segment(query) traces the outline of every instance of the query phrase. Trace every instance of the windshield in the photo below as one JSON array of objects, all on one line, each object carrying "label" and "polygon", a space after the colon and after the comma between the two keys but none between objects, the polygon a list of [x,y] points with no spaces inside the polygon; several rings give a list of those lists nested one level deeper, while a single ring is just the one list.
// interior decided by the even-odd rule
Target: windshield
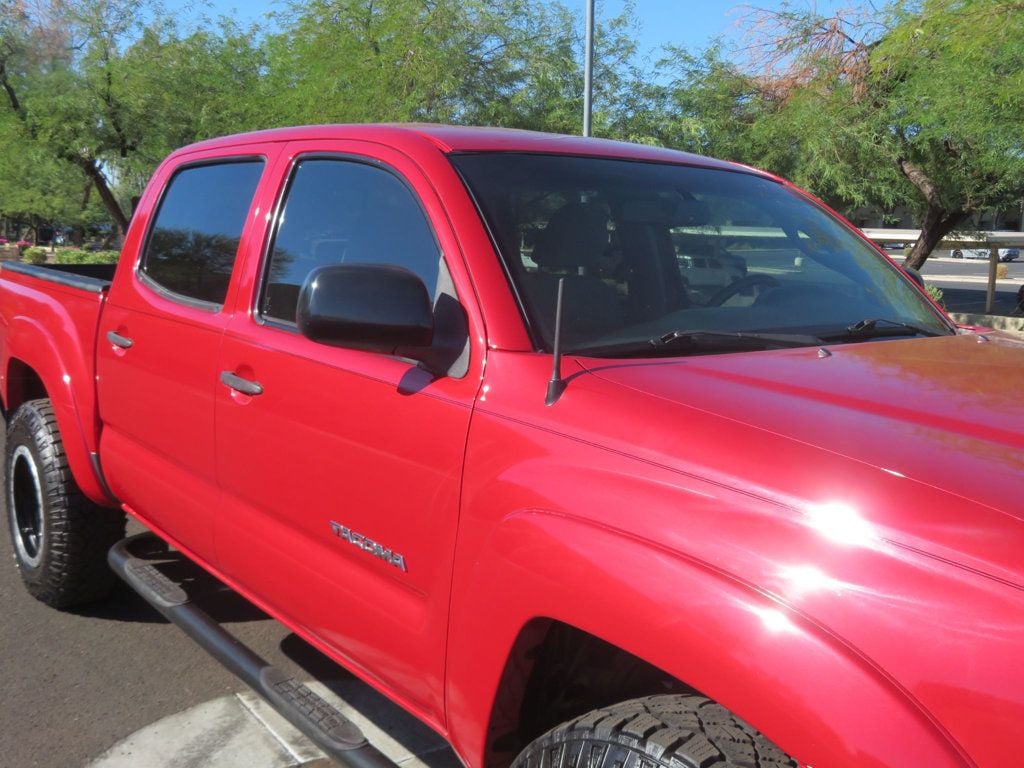
[{"label": "windshield", "polygon": [[609,159],[509,153],[453,155],[452,160],[480,207],[539,344],[551,349],[559,280],[564,279],[562,338],[565,351],[610,356],[631,353],[657,355],[736,350],[735,343],[717,351],[712,344],[664,344],[656,341],[700,331],[709,334],[801,335],[808,342],[865,340],[865,321],[878,321],[874,338],[952,333],[949,325],[891,263],[827,212],[777,182],[747,173],[675,165]]}]

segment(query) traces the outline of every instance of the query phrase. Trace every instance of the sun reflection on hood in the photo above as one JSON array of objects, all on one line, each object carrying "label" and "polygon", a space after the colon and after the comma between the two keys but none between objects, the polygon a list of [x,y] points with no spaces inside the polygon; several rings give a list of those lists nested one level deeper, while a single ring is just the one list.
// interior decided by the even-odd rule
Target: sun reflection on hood
[{"label": "sun reflection on hood", "polygon": [[820,504],[809,505],[804,511],[808,524],[830,541],[846,546],[875,546],[881,539],[875,527],[860,515],[858,511],[850,505],[840,502],[829,502]]}]

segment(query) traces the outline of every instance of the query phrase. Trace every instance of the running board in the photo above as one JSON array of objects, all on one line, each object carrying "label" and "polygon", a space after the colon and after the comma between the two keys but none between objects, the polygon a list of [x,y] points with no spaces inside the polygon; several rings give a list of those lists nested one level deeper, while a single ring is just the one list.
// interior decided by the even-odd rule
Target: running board
[{"label": "running board", "polygon": [[136,543],[159,541],[152,532],[125,538],[110,549],[107,560],[115,573],[165,617],[180,628],[216,659],[260,695],[280,714],[325,752],[330,759],[347,768],[396,768],[395,764],[367,741],[358,727],[304,684],[267,662],[239,641],[204,611],[190,601],[187,593],[152,564],[131,554],[130,548]]}]

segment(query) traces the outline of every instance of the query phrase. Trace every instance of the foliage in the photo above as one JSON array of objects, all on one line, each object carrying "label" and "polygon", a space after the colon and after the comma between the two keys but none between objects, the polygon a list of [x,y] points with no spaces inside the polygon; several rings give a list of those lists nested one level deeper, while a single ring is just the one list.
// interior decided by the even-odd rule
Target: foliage
[{"label": "foliage", "polygon": [[117,263],[121,252],[112,250],[102,251],[89,251],[71,248],[65,248],[56,250],[54,260],[56,264],[106,264]]},{"label": "foliage", "polygon": [[763,94],[775,105],[753,130],[751,140],[765,164],[844,208],[871,203],[883,208],[905,203],[915,209],[923,233],[907,259],[910,266],[919,267],[944,235],[964,224],[974,212],[1016,204],[1024,193],[1024,147],[1019,126],[1024,119],[1024,3],[1013,0],[900,0],[879,14],[827,17],[789,10],[755,13],[755,61],[760,64]]},{"label": "foliage", "polygon": [[679,47],[666,48],[656,66],[656,77],[652,80],[639,77],[626,98],[632,107],[615,127],[618,133],[629,140],[668,146],[693,152],[746,162],[755,160],[754,148],[750,140],[753,127],[764,114],[766,108],[759,82],[726,60],[724,51],[718,46],[713,46],[698,56]]},{"label": "foliage", "polygon": [[[509,126],[578,133],[583,82],[580,22],[564,5],[540,0],[407,0],[314,0],[295,3],[276,19],[281,31],[266,37],[267,69],[263,84],[264,99],[263,116],[266,125],[343,122],[418,121]],[[635,50],[630,28],[633,14],[629,5],[622,14],[604,23],[598,32],[595,74],[595,125],[606,125],[628,77],[628,63]]]},{"label": "foliage", "polygon": [[[184,25],[151,0],[8,0],[0,5],[0,214],[28,228],[50,223],[79,228],[105,220],[124,230],[135,198],[160,160],[176,147],[207,137],[279,125],[327,122],[428,121],[508,126],[571,133],[580,132],[583,83],[582,23],[577,2],[535,0],[294,0],[262,27],[242,27],[225,18]],[[630,1],[615,18],[598,7],[593,128],[595,135],[674,147],[757,165],[794,180],[838,208],[910,205],[925,231],[907,262],[918,267],[941,237],[980,210],[1018,205],[1024,190],[1024,0],[895,0],[881,8],[869,4],[829,16],[786,3],[774,11],[751,10],[744,20],[745,46],[740,52],[716,43],[703,53],[669,45],[652,63],[636,47],[636,13]]]},{"label": "foliage", "polygon": [[97,201],[102,204],[110,220],[122,230],[126,227],[133,199],[159,160],[175,147],[213,134],[235,131],[249,116],[248,106],[241,111],[232,105],[248,103],[235,97],[251,90],[262,61],[252,53],[253,37],[225,22],[219,29],[182,35],[173,20],[144,0],[40,0],[33,4],[10,2],[0,9],[0,130],[0,179],[8,183],[21,176],[10,201],[0,197],[0,210],[9,215],[23,213],[68,224],[95,220]]},{"label": "foliage", "polygon": [[942,289],[932,284],[926,284],[925,290],[929,297],[938,304],[943,307],[945,306],[943,301],[944,293]]},{"label": "foliage", "polygon": [[25,249],[21,254],[21,260],[33,264],[41,264],[46,262],[48,255],[48,250],[45,248],[36,246],[32,246]]}]

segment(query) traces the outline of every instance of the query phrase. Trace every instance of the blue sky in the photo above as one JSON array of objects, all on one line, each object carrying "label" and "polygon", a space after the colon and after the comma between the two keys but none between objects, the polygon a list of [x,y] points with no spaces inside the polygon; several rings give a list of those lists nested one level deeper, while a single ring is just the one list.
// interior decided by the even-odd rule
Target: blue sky
[{"label": "blue sky", "polygon": [[[694,51],[703,49],[717,36],[729,37],[734,42],[738,42],[737,21],[744,15],[746,6],[739,0],[635,0],[635,10],[641,26],[638,43],[642,53],[646,53],[664,44],[682,45]],[[210,0],[214,15],[228,15],[241,22],[257,20],[269,11],[283,6],[273,0]],[[822,13],[837,7],[851,5],[850,0],[791,0],[790,5],[796,8],[816,7]],[[624,0],[598,0],[599,13],[614,15],[620,11]],[[164,0],[168,10],[184,9],[180,20],[188,24],[190,0]],[[779,7],[782,3],[771,0],[749,0],[749,5],[767,8]],[[563,0],[571,7],[578,4],[582,18],[584,0]]]}]

